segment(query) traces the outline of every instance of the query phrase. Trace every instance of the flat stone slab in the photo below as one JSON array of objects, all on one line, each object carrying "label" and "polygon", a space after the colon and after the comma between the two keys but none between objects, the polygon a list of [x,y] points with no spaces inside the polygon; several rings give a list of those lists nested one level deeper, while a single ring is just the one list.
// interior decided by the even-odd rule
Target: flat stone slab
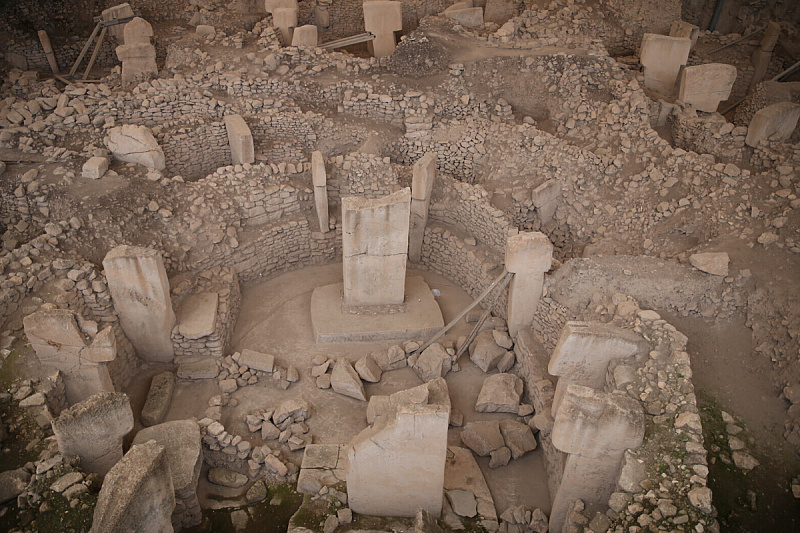
[{"label": "flat stone slab", "polygon": [[142,444],[152,439],[165,448],[176,495],[181,498],[188,497],[195,493],[198,482],[203,461],[203,453],[200,429],[198,423],[193,420],[178,420],[164,423],[140,430],[134,439],[132,444]]},{"label": "flat stone slab", "polygon": [[346,481],[346,472],[348,464],[348,459],[346,451],[346,445],[332,444],[311,444],[306,446],[297,483],[297,491],[306,494],[317,494],[322,487],[330,487]]},{"label": "flat stone slab", "polygon": [[165,416],[171,401],[175,383],[175,375],[171,372],[164,372],[153,377],[147,397],[141,413],[141,419],[142,425],[146,427],[161,423]]},{"label": "flat stone slab", "polygon": [[448,492],[461,490],[473,494],[477,503],[477,510],[478,518],[487,530],[496,532],[499,526],[494,501],[485,479],[471,451],[465,448],[454,446],[449,446],[446,460],[444,476],[444,490]]},{"label": "flat stone slab", "polygon": [[435,333],[444,326],[444,321],[439,307],[428,285],[421,276],[410,276],[406,277],[404,311],[385,314],[349,313],[344,306],[343,293],[343,283],[321,286],[314,290],[311,301],[312,326],[317,343],[396,341],[413,340],[427,337]]},{"label": "flat stone slab", "polygon": [[217,377],[219,373],[219,368],[216,360],[212,358],[207,358],[197,361],[192,361],[180,364],[179,365],[177,371],[177,377],[184,379],[213,379]]},{"label": "flat stone slab", "polygon": [[239,365],[245,365],[253,369],[269,373],[273,373],[275,359],[273,355],[255,351],[248,349],[243,349],[237,361]]},{"label": "flat stone slab", "polygon": [[215,330],[219,297],[218,293],[201,293],[188,296],[181,306],[178,316],[178,332],[187,339],[198,339],[212,334]]}]

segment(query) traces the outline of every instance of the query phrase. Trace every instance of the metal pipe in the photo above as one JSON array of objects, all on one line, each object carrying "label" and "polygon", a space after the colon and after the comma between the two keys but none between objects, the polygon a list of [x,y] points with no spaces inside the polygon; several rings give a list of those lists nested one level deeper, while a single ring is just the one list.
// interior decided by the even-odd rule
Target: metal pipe
[{"label": "metal pipe", "polygon": [[709,31],[714,31],[721,15],[725,0],[718,0],[711,20],[709,24]]}]

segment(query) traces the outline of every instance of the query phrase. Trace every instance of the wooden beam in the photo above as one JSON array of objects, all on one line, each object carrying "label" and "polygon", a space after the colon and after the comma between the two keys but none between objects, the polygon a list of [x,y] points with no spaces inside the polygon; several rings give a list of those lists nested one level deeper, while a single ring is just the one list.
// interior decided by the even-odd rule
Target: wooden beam
[{"label": "wooden beam", "polygon": [[82,78],[84,80],[88,79],[90,71],[94,64],[98,55],[107,31],[107,27],[103,27],[100,33],[99,38],[89,62]]},{"label": "wooden beam", "polygon": [[94,39],[97,35],[101,27],[99,22],[95,27],[93,31],[82,50],[71,69],[69,73],[68,77],[74,76],[79,66],[86,54],[92,43]]},{"label": "wooden beam", "polygon": [[48,35],[45,30],[38,30],[38,36],[43,48],[50,67],[53,73],[57,75],[60,74],[59,67],[57,63],[51,43]]}]

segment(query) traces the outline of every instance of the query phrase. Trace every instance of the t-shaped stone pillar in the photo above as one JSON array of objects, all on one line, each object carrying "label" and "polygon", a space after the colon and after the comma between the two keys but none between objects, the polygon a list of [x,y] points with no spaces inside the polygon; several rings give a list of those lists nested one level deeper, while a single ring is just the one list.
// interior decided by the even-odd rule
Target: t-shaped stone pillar
[{"label": "t-shaped stone pillar", "polygon": [[509,286],[507,317],[508,329],[512,338],[516,336],[519,330],[531,326],[536,309],[543,290],[544,274],[551,268],[553,247],[546,235],[540,232],[525,232],[509,236],[506,243],[505,266],[507,271],[515,274]]},{"label": "t-shaped stone pillar", "polygon": [[605,393],[588,387],[569,385],[555,420],[551,434],[552,443],[559,450],[568,454],[565,464],[560,485],[555,496],[549,522],[551,532],[561,532],[570,506],[577,498],[590,506],[605,506],[615,486],[625,450],[638,448],[643,441],[645,425],[644,413],[639,402],[625,395]]},{"label": "t-shaped stone pillar", "polygon": [[347,305],[356,306],[381,305],[395,305],[404,303],[406,264],[407,260],[411,191],[409,187],[375,200],[357,197],[342,197],[343,236],[344,300]]},{"label": "t-shaped stone pillar", "polygon": [[174,355],[171,333],[176,321],[169,294],[170,288],[161,252],[151,249],[124,245],[115,248],[108,253],[103,261],[105,272],[115,308],[120,318],[120,324],[141,359],[156,362],[172,362]]},{"label": "t-shaped stone pillar", "polygon": [[563,327],[561,335],[548,364],[548,371],[551,375],[559,377],[552,406],[551,414],[555,417],[568,385],[572,384],[601,389],[605,383],[608,365],[612,360],[628,358],[640,353],[649,352],[649,343],[642,337],[634,332],[611,325],[595,322],[570,321]]},{"label": "t-shaped stone pillar", "polygon": [[298,4],[297,0],[265,0],[265,11],[273,16],[273,26],[279,29],[284,44],[288,45],[292,42],[293,30],[297,25],[298,13]]},{"label": "t-shaped stone pillar", "polygon": [[137,16],[125,25],[124,34],[124,44],[116,48],[116,53],[122,64],[122,81],[124,85],[130,84],[140,76],[153,77],[158,76],[158,70],[156,62],[156,50],[149,39],[154,35],[151,24]]},{"label": "t-shaped stone pillar", "polygon": [[363,6],[365,26],[365,30],[374,34],[376,38],[368,43],[370,50],[377,59],[392,54],[396,47],[396,42],[394,32],[402,30],[402,2],[382,0],[375,1],[364,1]]},{"label": "t-shaped stone pillar", "polygon": [[312,152],[311,164],[312,180],[314,193],[315,205],[320,228],[320,232],[325,233],[329,230],[329,206],[327,192],[327,176],[325,166],[325,162],[322,153],[318,151]]},{"label": "t-shaped stone pillar", "polygon": [[62,455],[76,455],[80,457],[82,470],[103,476],[123,457],[122,441],[124,436],[133,429],[134,421],[128,396],[122,393],[111,393],[106,392],[96,394],[62,412],[58,418],[52,422],[52,428],[57,440],[59,450]]},{"label": "t-shaped stone pillar", "polygon": [[674,95],[676,83],[681,67],[687,63],[690,50],[692,46],[691,38],[673,37],[655,34],[645,33],[641,42],[640,61],[644,68],[645,86],[668,96]]},{"label": "t-shaped stone pillar", "polygon": [[23,320],[25,333],[38,358],[42,364],[53,366],[63,373],[67,402],[72,405],[100,392],[114,392],[114,387],[105,363],[114,360],[116,356],[116,339],[111,326],[107,326],[90,340],[85,337],[78,327],[77,316],[74,312],[63,309],[44,309],[26,316]]},{"label": "t-shaped stone pillar", "polygon": [[251,163],[255,162],[253,137],[249,127],[241,115],[226,115],[224,119],[231,152],[231,158],[234,165],[238,164]]},{"label": "t-shaped stone pillar", "polygon": [[413,165],[411,212],[411,223],[409,237],[409,260],[415,264],[420,262],[424,231],[427,223],[430,200],[436,169],[436,154],[430,151]]}]

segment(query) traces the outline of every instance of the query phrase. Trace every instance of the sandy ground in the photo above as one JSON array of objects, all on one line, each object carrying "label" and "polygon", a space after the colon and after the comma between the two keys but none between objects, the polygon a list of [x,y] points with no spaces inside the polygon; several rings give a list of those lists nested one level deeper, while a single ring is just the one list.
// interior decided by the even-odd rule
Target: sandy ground
[{"label": "sandy ground", "polygon": [[[311,375],[311,360],[319,353],[333,358],[345,357],[353,362],[371,352],[387,350],[392,343],[326,344],[318,345],[314,342],[310,313],[311,294],[315,287],[341,281],[341,264],[309,268],[285,274],[261,284],[243,288],[242,307],[231,344],[231,352],[247,348],[273,353],[282,366],[294,363],[302,378],[283,392],[272,380],[261,380],[258,384],[240,389],[231,396],[238,401],[237,407],[224,407],[222,421],[228,431],[246,437],[254,446],[263,444],[259,436],[249,433],[243,420],[244,416],[257,410],[276,406],[286,399],[302,397],[311,405],[311,417],[307,421],[315,443],[346,443],[366,426],[366,403],[345,397],[328,390],[318,390]],[[549,512],[550,505],[541,450],[537,450],[501,469],[488,469],[488,458],[476,458],[489,484],[499,514],[509,506],[522,504]],[[506,418],[510,415],[475,413],[474,404],[486,375],[463,355],[459,372],[451,372],[446,378],[450,391],[452,405],[464,414],[465,422]],[[182,384],[177,387],[166,420],[202,417],[209,398],[220,393],[215,380],[193,384]],[[446,322],[452,319],[471,302],[471,298],[456,285],[433,273],[409,270],[410,275],[422,275],[430,287],[442,291],[438,300]],[[380,382],[366,385],[367,396],[394,393],[423,383],[410,368],[385,372]],[[131,395],[134,412],[140,412],[151,376],[163,369],[153,367],[139,376],[127,392]],[[472,326],[462,322],[448,332],[445,342],[468,334]],[[459,428],[451,428],[448,437],[449,445],[460,445]],[[302,451],[289,455],[297,465],[302,461]]]}]

